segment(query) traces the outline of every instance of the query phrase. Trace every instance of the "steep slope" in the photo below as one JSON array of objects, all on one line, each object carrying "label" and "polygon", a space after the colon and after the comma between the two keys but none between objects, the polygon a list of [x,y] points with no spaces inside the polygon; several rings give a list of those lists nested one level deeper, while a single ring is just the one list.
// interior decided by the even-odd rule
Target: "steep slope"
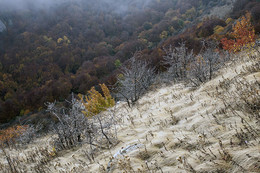
[{"label": "steep slope", "polygon": [[[107,164],[111,156],[110,152],[113,154],[121,148],[136,143],[146,146],[127,154],[130,158],[130,163],[133,169],[138,172],[138,168],[143,169],[145,173],[148,168],[157,172],[183,172],[188,169],[193,173],[192,169],[199,171],[213,172],[219,170],[230,172],[242,172],[246,170],[253,172],[259,171],[259,162],[256,161],[260,158],[259,141],[259,133],[255,139],[245,138],[245,144],[240,144],[240,139],[236,138],[237,130],[244,129],[245,125],[239,116],[233,115],[224,105],[220,97],[220,92],[216,92],[216,87],[221,88],[224,82],[233,81],[237,78],[243,78],[251,82],[255,80],[253,76],[260,82],[260,75],[259,71],[253,74],[243,73],[245,67],[250,66],[255,66],[254,62],[250,61],[245,63],[238,63],[232,64],[232,68],[227,64],[227,68],[223,68],[215,79],[194,90],[182,84],[175,84],[160,88],[154,90],[141,99],[136,107],[131,110],[122,112],[124,104],[120,105],[119,115],[126,115],[124,119],[132,119],[132,121],[125,121],[126,126],[119,130],[119,140],[122,141],[114,150],[105,152],[103,156],[97,157],[101,164]],[[245,117],[251,127],[255,127],[255,121]],[[117,170],[114,172],[122,172],[128,166],[120,165],[121,171]],[[89,166],[93,172],[97,171],[97,165]],[[121,164],[127,164],[128,159],[122,159]],[[225,89],[223,89],[223,96],[227,95]],[[130,168],[126,171],[132,172]],[[226,100],[228,103],[233,100]],[[233,82],[230,82],[231,87]]]},{"label": "steep slope", "polygon": [[[243,103],[244,93],[247,93],[248,101],[256,99],[255,103],[259,103],[259,84],[260,80],[259,61],[259,55],[249,57],[244,53],[240,57],[236,57],[223,68],[218,73],[214,79],[206,83],[195,89],[184,83],[174,83],[162,84],[158,78],[158,84],[154,84],[150,92],[140,99],[136,106],[132,108],[128,108],[126,103],[118,103],[115,108],[116,112],[116,116],[119,120],[117,130],[119,143],[109,150],[100,149],[94,156],[94,161],[90,162],[88,156],[89,146],[85,144],[80,147],[62,153],[58,153],[57,157],[50,161],[47,161],[47,166],[50,172],[164,172],[259,172],[260,168],[259,157],[260,159],[259,106],[252,109],[249,108]],[[50,135],[44,139],[37,141],[30,147],[26,150],[32,150],[32,147],[50,146]],[[249,89],[255,87],[255,92]],[[19,154],[29,152],[25,150]]]},{"label": "steep slope", "polygon": [[[209,9],[222,8],[233,4],[223,0],[206,1],[194,0],[166,0],[162,1],[154,0],[87,0],[55,0],[55,2],[47,0],[28,0],[24,3],[20,0],[13,0],[5,2],[0,1],[0,108],[0,123],[5,123],[20,115],[27,115],[43,108],[45,102],[62,101],[68,98],[71,92],[84,94],[92,87],[100,83],[115,84],[117,68],[115,62],[120,60],[122,64],[137,50],[143,50],[149,57],[149,62],[156,67],[161,59],[163,55],[156,50],[161,49],[161,45],[166,39],[175,37],[204,18],[206,14],[211,13]],[[201,38],[195,39],[193,35],[184,38],[183,41],[187,40],[191,44],[198,43]],[[210,26],[225,25],[224,20],[219,20]],[[227,10],[221,11],[217,11],[224,15]],[[1,21],[5,24],[1,26]]]}]

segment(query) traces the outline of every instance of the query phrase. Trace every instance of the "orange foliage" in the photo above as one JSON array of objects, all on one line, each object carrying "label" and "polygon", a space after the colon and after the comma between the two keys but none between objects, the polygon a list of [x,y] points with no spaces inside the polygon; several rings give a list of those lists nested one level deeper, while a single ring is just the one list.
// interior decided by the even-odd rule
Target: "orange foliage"
[{"label": "orange foliage", "polygon": [[115,102],[111,95],[109,90],[105,84],[100,84],[100,86],[103,92],[104,96],[104,98],[98,91],[97,92],[93,86],[90,91],[88,91],[89,96],[83,96],[79,94],[79,96],[83,105],[84,105],[87,111],[88,112],[84,111],[83,112],[86,116],[90,116],[95,115],[105,110],[110,107],[114,106],[115,104]]},{"label": "orange foliage", "polygon": [[10,127],[4,130],[0,130],[0,146],[3,146],[5,144],[10,145],[11,143],[15,143],[16,138],[20,136],[27,130],[28,126],[28,125],[21,126],[20,125],[16,126]]},{"label": "orange foliage", "polygon": [[229,50],[231,53],[231,51],[236,52],[240,51],[243,47],[250,47],[254,45],[256,37],[254,28],[253,27],[251,24],[250,19],[251,21],[251,17],[250,13],[246,13],[246,15],[242,17],[240,21],[237,21],[236,25],[234,26],[233,27],[233,31],[234,32],[230,33],[231,37],[235,38],[234,40],[232,39],[223,38],[221,41],[225,50]]}]

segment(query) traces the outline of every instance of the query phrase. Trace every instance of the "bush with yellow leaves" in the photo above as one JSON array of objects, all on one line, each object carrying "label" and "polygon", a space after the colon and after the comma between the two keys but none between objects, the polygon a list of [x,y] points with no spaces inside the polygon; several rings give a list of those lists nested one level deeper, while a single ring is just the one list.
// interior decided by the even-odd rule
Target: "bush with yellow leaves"
[{"label": "bush with yellow leaves", "polygon": [[80,97],[81,101],[84,106],[86,110],[87,111],[81,111],[87,116],[92,116],[97,114],[105,110],[110,107],[114,106],[115,104],[115,102],[111,95],[109,90],[105,84],[100,84],[100,86],[102,90],[104,96],[101,96],[103,95],[94,89],[96,88],[92,87],[88,92],[88,96],[86,96],[79,94],[78,96]]}]

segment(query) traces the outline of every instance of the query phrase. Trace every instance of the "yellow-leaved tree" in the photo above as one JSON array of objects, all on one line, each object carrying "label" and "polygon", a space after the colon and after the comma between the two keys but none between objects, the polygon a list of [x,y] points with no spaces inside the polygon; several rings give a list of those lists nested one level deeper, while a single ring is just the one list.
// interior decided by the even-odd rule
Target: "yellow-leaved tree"
[{"label": "yellow-leaved tree", "polygon": [[86,96],[79,94],[78,96],[80,97],[81,101],[84,106],[86,110],[82,112],[87,116],[92,116],[97,114],[105,110],[110,107],[114,106],[115,104],[115,102],[111,95],[109,90],[105,84],[100,84],[100,86],[102,90],[104,96],[101,96],[103,95],[94,89],[96,88],[92,87],[88,92],[88,95]]}]

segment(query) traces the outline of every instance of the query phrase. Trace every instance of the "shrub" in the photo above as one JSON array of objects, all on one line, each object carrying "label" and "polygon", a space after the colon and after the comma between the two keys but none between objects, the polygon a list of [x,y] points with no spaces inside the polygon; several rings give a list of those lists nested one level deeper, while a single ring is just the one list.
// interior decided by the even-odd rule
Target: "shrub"
[{"label": "shrub", "polygon": [[103,92],[104,96],[102,96],[98,91],[97,92],[93,86],[90,91],[88,91],[89,96],[84,96],[80,94],[79,95],[81,102],[84,106],[86,110],[82,112],[87,116],[90,116],[95,115],[105,110],[110,107],[114,106],[115,104],[115,102],[111,95],[109,90],[105,84],[100,84],[100,86]]},{"label": "shrub", "polygon": [[[102,147],[101,145],[107,144],[111,145],[116,137],[116,129],[115,131],[111,128],[116,122],[114,115],[115,111],[108,111],[105,116],[101,114],[94,116],[85,116],[88,115],[93,115],[93,112],[88,112],[87,107],[85,107],[83,103],[77,99],[72,95],[72,99],[69,107],[63,107],[57,106],[55,102],[53,103],[47,103],[47,111],[51,112],[58,120],[59,123],[53,124],[53,132],[58,136],[54,138],[55,143],[54,147],[59,150],[67,149],[78,145],[83,142],[91,145],[91,147]],[[103,97],[103,104],[106,103],[106,105],[113,105],[114,101],[110,95],[109,91],[103,83],[102,87],[105,97]],[[101,103],[97,101],[103,96],[99,92],[95,91],[96,92],[91,92],[92,96],[96,100],[91,100],[91,104],[95,103],[99,104]],[[100,107],[95,107],[95,110]]]},{"label": "shrub", "polygon": [[116,84],[116,90],[117,94],[116,94],[119,99],[123,99],[127,101],[129,107],[135,103],[147,90],[150,85],[151,85],[154,74],[155,76],[154,68],[149,68],[148,64],[147,63],[143,61],[137,60],[137,58],[139,58],[143,55],[139,52],[136,52],[132,58],[130,60],[128,66],[127,65],[123,66],[121,71],[121,75],[118,76],[118,80]]},{"label": "shrub", "polygon": [[84,114],[80,112],[83,110],[81,104],[78,100],[73,97],[71,103],[71,108],[65,109],[67,108],[56,106],[56,103],[47,103],[47,111],[51,112],[58,120],[58,123],[54,124],[53,127],[54,134],[57,134],[57,139],[55,139],[55,148],[60,149],[65,149],[74,146],[80,142],[81,142],[82,136],[84,134],[84,130],[89,127],[88,121],[84,115]]},{"label": "shrub", "polygon": [[224,27],[217,25],[214,29],[214,34],[219,34],[224,31]]},{"label": "shrub", "polygon": [[189,79],[197,86],[201,83],[212,79],[213,75],[213,72],[219,69],[223,64],[223,62],[229,59],[229,53],[225,52],[222,52],[217,49],[217,44],[213,42],[203,42],[203,48],[205,48],[200,51],[202,52],[198,54],[189,65],[188,76]]},{"label": "shrub", "polygon": [[193,58],[194,56],[193,51],[188,51],[188,48],[185,47],[185,43],[183,42],[181,43],[180,43],[178,47],[174,47],[174,49],[171,45],[169,48],[164,50],[166,54],[164,57],[164,64],[169,65],[170,65],[169,72],[176,78],[185,78],[187,74],[186,72],[187,72],[188,65]]},{"label": "shrub", "polygon": [[201,50],[198,54],[194,54],[193,51],[189,51],[182,42],[179,47],[171,48],[165,50],[166,55],[164,57],[164,64],[170,65],[168,72],[175,78],[184,79],[188,79],[197,86],[201,83],[212,79],[213,75],[213,72],[220,68],[224,61],[225,61],[229,58],[229,54],[226,52],[220,52],[217,48],[218,44],[213,42],[207,41],[203,41]]},{"label": "shrub", "polygon": [[234,20],[231,18],[227,18],[225,22],[227,23],[225,24],[228,24]]},{"label": "shrub", "polygon": [[10,145],[12,145],[16,143],[17,138],[21,136],[28,128],[28,125],[24,125],[24,126],[17,125],[17,126],[10,127],[4,130],[1,130],[0,133],[0,146],[2,146],[6,145],[10,147]]},{"label": "shrub", "polygon": [[225,27],[226,25],[225,21],[222,20],[217,18],[208,18],[210,19],[205,19],[201,26],[200,28],[199,26],[198,34],[196,34],[200,37],[204,37],[204,38],[208,37],[213,34],[214,34],[214,30],[216,26],[218,26]]}]

